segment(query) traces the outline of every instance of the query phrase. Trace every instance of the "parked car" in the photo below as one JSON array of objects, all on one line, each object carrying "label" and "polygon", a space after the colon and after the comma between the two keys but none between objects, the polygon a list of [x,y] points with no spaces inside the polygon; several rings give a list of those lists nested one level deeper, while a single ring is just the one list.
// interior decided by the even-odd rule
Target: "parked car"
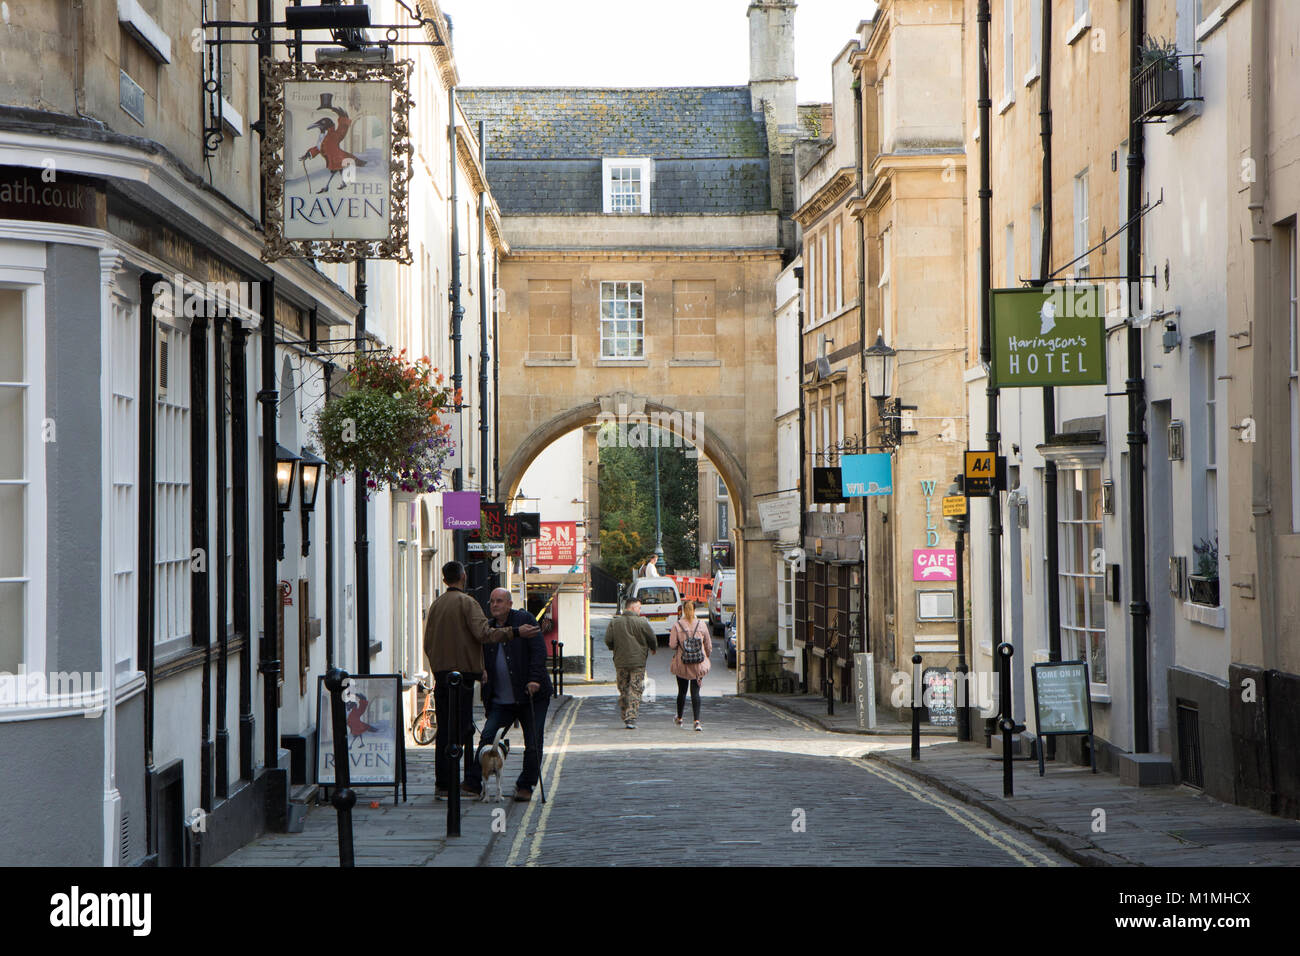
[{"label": "parked car", "polygon": [[714,636],[720,636],[723,632],[726,615],[736,611],[736,595],[737,591],[736,572],[735,568],[722,568],[714,577],[710,586],[706,586],[709,594],[708,605],[709,622]]},{"label": "parked car", "polygon": [[737,623],[734,611],[730,616],[725,628],[724,658],[728,668],[737,668]]},{"label": "parked car", "polygon": [[670,577],[645,577],[635,581],[627,596],[627,600],[637,599],[641,601],[641,616],[647,620],[661,645],[666,644],[668,636],[678,617],[678,609],[681,599],[676,583]]}]

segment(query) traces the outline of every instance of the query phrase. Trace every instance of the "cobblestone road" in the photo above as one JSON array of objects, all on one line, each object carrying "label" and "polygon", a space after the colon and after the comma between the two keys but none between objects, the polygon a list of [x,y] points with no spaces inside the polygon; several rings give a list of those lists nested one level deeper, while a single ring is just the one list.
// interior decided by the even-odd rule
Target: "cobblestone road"
[{"label": "cobblestone road", "polygon": [[663,694],[642,706],[638,730],[628,731],[619,720],[614,696],[586,696],[571,700],[548,729],[547,802],[512,806],[507,831],[495,842],[489,860],[492,865],[908,865],[1064,865],[1064,861],[1023,834],[1014,834],[980,812],[928,790],[892,770],[857,759],[869,749],[899,744],[827,733],[759,703],[731,696],[704,700],[701,734],[689,730],[689,705],[684,729],[673,725],[675,697]]}]

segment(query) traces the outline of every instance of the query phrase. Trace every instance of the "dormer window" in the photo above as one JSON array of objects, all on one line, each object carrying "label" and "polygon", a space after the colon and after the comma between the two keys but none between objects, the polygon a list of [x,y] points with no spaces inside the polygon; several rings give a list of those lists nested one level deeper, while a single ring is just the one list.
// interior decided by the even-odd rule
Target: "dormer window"
[{"label": "dormer window", "polygon": [[638,159],[622,158],[611,159],[603,159],[603,211],[607,214],[650,214],[649,190],[652,179],[651,160],[647,158]]}]

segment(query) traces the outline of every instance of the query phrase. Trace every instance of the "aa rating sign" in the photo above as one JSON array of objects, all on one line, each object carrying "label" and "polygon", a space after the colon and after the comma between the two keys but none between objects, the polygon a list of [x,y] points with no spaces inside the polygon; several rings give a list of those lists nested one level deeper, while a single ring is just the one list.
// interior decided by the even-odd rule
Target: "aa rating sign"
[{"label": "aa rating sign", "polygon": [[967,450],[965,454],[964,489],[966,497],[977,497],[990,496],[1001,487],[1004,468],[1003,460],[990,451],[977,451]]}]

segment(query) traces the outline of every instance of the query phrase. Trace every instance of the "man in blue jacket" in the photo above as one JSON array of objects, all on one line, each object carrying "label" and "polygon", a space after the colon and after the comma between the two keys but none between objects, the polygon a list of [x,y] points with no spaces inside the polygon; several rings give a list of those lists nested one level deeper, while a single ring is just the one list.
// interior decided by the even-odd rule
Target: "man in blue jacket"
[{"label": "man in blue jacket", "polygon": [[[522,727],[525,745],[522,769],[517,779],[514,800],[523,802],[530,800],[540,775],[544,726],[552,690],[547,670],[546,638],[540,633],[503,644],[496,643],[484,645],[483,699],[487,714],[478,746],[491,743],[500,727],[510,728],[517,718]],[[489,608],[494,628],[520,627],[536,623],[526,611],[512,608],[512,594],[507,590],[499,587],[490,595]],[[481,765],[473,760],[466,776],[466,784],[472,789],[481,789]]]}]

